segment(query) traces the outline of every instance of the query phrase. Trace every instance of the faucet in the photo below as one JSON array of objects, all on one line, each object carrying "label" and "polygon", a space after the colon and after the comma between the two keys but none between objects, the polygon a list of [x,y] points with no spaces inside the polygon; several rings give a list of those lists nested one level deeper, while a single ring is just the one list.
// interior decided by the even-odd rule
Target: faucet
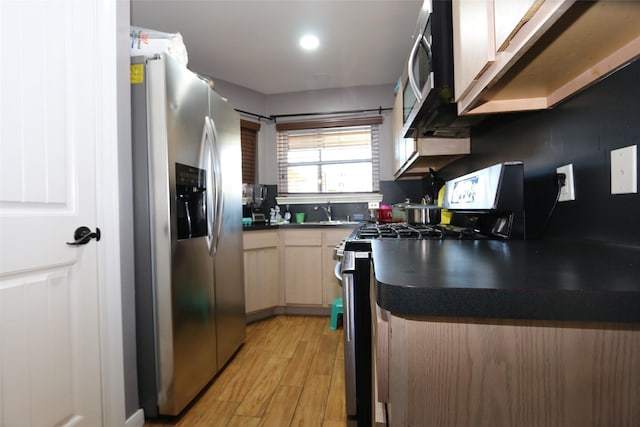
[{"label": "faucet", "polygon": [[321,206],[315,206],[314,209],[315,210],[321,209],[325,214],[327,218],[328,222],[332,220],[332,215],[331,206],[328,202],[327,204],[327,207]]}]

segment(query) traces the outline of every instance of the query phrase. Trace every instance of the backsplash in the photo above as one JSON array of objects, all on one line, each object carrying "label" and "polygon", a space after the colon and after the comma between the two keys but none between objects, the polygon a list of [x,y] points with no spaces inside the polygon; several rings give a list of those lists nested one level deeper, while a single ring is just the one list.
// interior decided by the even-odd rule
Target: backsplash
[{"label": "backsplash", "polygon": [[[599,240],[628,244],[640,244],[640,194],[610,195],[610,150],[640,143],[640,61],[637,61],[551,110],[535,112],[493,115],[472,131],[472,155],[459,160],[440,173],[447,180],[502,161],[523,160],[525,169],[525,205],[528,239],[543,237]],[[553,177],[557,166],[573,163],[576,200],[558,203],[548,229],[541,235],[542,225],[555,199],[556,191]]]},{"label": "backsplash", "polygon": [[[402,202],[407,198],[416,203],[420,201],[428,189],[425,180],[414,180],[410,181],[380,181],[380,191],[383,195],[382,204],[392,204]],[[370,219],[367,203],[336,203],[331,205],[333,219],[339,219],[343,220],[347,218],[353,220],[357,214],[363,215],[364,220]],[[316,210],[314,204],[305,204],[295,205],[288,205],[293,218],[296,213],[305,213],[305,221],[309,222],[327,220],[326,216],[322,210]],[[264,203],[264,213],[268,216],[270,208],[276,207],[277,185],[266,185],[267,189],[267,199]],[[280,205],[281,212],[283,215],[287,205]]]}]

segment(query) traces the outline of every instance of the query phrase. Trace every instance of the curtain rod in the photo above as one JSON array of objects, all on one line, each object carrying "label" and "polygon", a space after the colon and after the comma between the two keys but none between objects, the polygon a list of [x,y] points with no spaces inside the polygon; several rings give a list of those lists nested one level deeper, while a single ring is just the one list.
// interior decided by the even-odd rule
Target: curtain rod
[{"label": "curtain rod", "polygon": [[237,112],[243,114],[252,116],[258,118],[259,120],[262,119],[269,120],[275,122],[275,118],[272,117],[274,116],[266,116],[250,112],[238,109],[233,109]]},{"label": "curtain rod", "polygon": [[316,116],[325,115],[329,115],[350,114],[359,113],[378,112],[379,115],[384,111],[391,111],[392,108],[386,108],[380,107],[372,109],[349,110],[345,110],[326,112],[301,113],[285,114],[281,114],[266,116],[242,110],[234,109],[239,113],[252,116],[257,118],[271,121],[275,123],[278,118],[293,117]]},{"label": "curtain rod", "polygon": [[269,116],[273,119],[274,123],[278,118],[289,117],[313,116],[322,115],[350,114],[357,113],[378,112],[379,115],[384,111],[389,111],[393,108],[384,108],[380,106],[380,107],[373,109],[348,110],[344,110],[328,112],[301,113],[287,114],[279,114]]}]

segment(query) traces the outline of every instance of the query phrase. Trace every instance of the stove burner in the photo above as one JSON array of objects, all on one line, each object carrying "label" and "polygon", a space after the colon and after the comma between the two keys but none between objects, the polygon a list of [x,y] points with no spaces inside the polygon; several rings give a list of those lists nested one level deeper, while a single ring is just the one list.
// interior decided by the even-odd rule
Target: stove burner
[{"label": "stove burner", "polygon": [[406,223],[392,223],[390,224],[367,224],[358,229],[356,237],[359,239],[387,239],[391,238],[402,239],[429,239],[433,240],[454,239],[463,239],[467,240],[474,239],[485,239],[489,237],[470,228],[459,227],[448,225],[410,225]]}]

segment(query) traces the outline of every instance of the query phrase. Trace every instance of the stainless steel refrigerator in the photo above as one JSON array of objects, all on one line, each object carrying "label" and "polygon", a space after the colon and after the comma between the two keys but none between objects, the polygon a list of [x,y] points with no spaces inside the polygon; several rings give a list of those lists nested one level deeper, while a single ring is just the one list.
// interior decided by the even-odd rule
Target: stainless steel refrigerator
[{"label": "stainless steel refrigerator", "polygon": [[229,360],[245,339],[245,321],[242,242],[241,161],[239,116],[229,104],[211,89],[205,81],[169,56],[163,55],[153,58],[135,57],[131,63],[132,131],[133,150],[136,317],[136,332],[140,405],[149,417],[179,414]]}]

